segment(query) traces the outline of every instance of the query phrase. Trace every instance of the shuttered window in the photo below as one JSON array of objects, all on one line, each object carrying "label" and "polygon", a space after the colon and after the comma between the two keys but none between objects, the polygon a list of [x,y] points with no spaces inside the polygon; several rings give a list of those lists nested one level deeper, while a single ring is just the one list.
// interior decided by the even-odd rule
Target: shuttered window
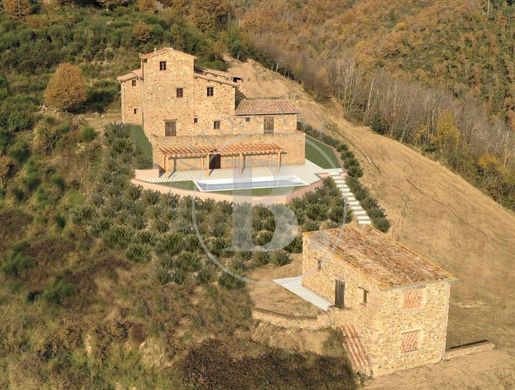
[{"label": "shuttered window", "polygon": [[265,117],[264,120],[264,134],[273,134],[274,132],[274,117]]},{"label": "shuttered window", "polygon": [[172,121],[165,121],[165,136],[176,136],[176,121],[174,120]]}]

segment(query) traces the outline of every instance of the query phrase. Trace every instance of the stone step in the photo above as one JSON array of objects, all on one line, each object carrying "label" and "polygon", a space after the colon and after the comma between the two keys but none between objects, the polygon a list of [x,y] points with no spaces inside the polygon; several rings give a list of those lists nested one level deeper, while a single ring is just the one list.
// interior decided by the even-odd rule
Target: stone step
[{"label": "stone step", "polygon": [[370,221],[358,221],[358,224],[361,225],[372,225],[372,222]]}]

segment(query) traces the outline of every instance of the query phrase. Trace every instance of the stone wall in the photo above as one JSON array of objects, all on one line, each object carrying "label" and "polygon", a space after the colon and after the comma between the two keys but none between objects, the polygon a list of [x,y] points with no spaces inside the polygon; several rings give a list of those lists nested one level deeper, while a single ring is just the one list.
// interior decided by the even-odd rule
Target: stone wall
[{"label": "stone wall", "polygon": [[[194,106],[194,57],[178,51],[171,50],[150,57],[142,62],[142,66],[144,81],[144,88],[143,92],[144,130],[149,138],[153,135],[165,136],[165,120],[176,120],[177,134],[189,135],[192,131]],[[177,97],[176,88],[183,88],[183,97]],[[160,70],[160,61],[166,61],[166,70]]]},{"label": "stone wall", "polygon": [[142,187],[143,189],[155,191],[166,194],[173,194],[184,197],[189,196],[204,200],[212,200],[220,202],[225,201],[231,203],[249,203],[255,205],[263,205],[286,204],[297,198],[301,198],[307,193],[315,190],[323,185],[323,181],[322,179],[308,186],[303,187],[287,194],[255,197],[243,196],[237,196],[213,192],[208,192],[192,191],[161,185],[152,183],[137,179],[132,179],[131,184]]},{"label": "stone wall", "polygon": [[[417,287],[422,296],[421,304],[414,306],[405,304],[406,294],[410,294],[413,289],[380,290],[371,277],[353,268],[331,251],[310,239],[309,233],[304,235],[303,244],[303,285],[330,301],[335,303],[335,279],[345,280],[345,309],[330,308],[331,322],[335,328],[351,323],[356,329],[372,364],[372,370],[375,376],[439,361],[443,358],[445,347],[450,285],[446,282],[433,283]],[[406,333],[415,331],[419,334],[416,351],[403,352],[403,341]],[[367,303],[363,303],[363,290],[367,291]],[[318,265],[321,260],[320,270]]]},{"label": "stone wall", "polygon": [[256,320],[263,321],[279,327],[288,328],[293,328],[311,330],[316,330],[325,329],[330,327],[330,323],[328,314],[324,312],[315,317],[306,317],[294,316],[263,309],[257,308],[252,310],[252,317]]},{"label": "stone wall", "polygon": [[[141,125],[142,123],[142,109],[141,105],[142,87],[143,81],[138,78],[134,78],[134,79],[121,82],[121,101],[122,123]],[[136,86],[132,85],[134,80]]]},{"label": "stone wall", "polygon": [[[264,134],[264,121],[265,115],[253,115],[251,116],[238,116],[234,118],[234,132],[240,134]],[[274,134],[289,133],[297,132],[297,114],[282,114],[280,115],[267,115],[267,117],[273,116],[274,120]]]}]

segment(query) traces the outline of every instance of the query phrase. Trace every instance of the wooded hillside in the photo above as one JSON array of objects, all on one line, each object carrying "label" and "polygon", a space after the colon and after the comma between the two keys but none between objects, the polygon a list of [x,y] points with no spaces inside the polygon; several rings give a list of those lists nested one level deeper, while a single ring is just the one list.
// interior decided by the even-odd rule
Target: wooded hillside
[{"label": "wooded hillside", "polygon": [[242,1],[236,0],[235,4],[240,21],[240,27],[255,48],[267,57],[270,66],[300,81],[319,98],[336,97],[344,107],[347,118],[370,126],[375,130],[416,146],[433,157],[441,160],[506,206],[513,209],[513,188],[515,180],[512,130],[515,126],[514,47],[514,7],[512,1],[457,0],[452,2],[441,0],[413,1],[338,0],[334,1],[316,0]]}]

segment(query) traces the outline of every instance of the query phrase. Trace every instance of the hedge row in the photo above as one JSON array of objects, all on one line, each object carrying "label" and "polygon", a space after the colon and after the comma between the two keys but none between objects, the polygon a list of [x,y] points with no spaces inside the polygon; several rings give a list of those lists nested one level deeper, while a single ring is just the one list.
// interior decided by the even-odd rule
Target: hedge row
[{"label": "hedge row", "polygon": [[353,152],[349,150],[348,146],[344,143],[339,141],[324,133],[308,125],[299,122],[299,129],[309,135],[334,148],[339,152],[345,168],[347,172],[346,182],[356,198],[359,200],[362,206],[367,212],[374,226],[379,230],[383,232],[389,231],[390,223],[386,216],[383,208],[381,208],[377,200],[371,196],[370,192],[360,183],[359,178],[363,176],[363,170]]}]

